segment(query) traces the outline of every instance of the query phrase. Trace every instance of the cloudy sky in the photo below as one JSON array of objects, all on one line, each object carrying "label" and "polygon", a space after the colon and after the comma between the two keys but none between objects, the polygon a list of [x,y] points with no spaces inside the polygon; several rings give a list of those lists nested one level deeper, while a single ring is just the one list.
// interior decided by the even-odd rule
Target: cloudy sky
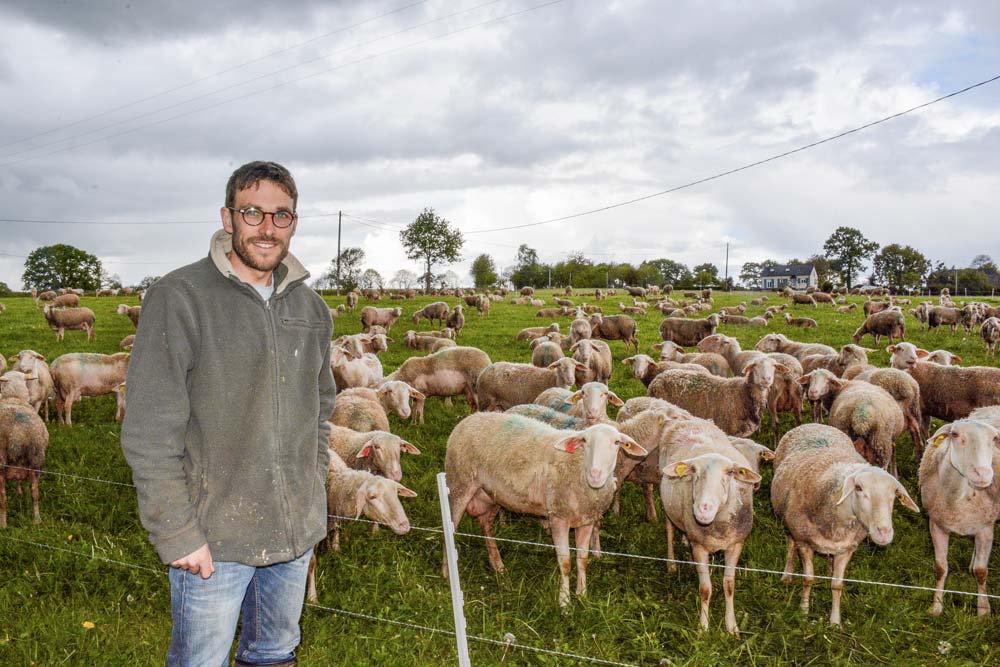
[{"label": "cloudy sky", "polygon": [[[388,278],[399,268],[417,269],[398,245],[398,230],[428,205],[467,233],[463,262],[450,267],[465,279],[473,256],[487,251],[501,267],[512,264],[518,243],[532,244],[544,261],[558,261],[571,251],[623,262],[665,256],[692,265],[708,260],[722,267],[729,241],[731,273],[745,261],[809,256],[838,225],[856,226],[878,243],[909,242],[934,260],[964,266],[980,251],[1000,255],[996,195],[1000,188],[1000,81],[834,142],[683,191],[571,220],[519,230],[480,231],[550,219],[637,198],[766,158],[905,109],[1000,74],[1000,2],[695,2],[564,0],[309,1],[6,0],[0,3],[0,202],[0,280],[19,287],[25,254],[40,246],[63,241],[95,254],[128,284],[203,257],[233,168],[253,159],[286,163],[298,180],[301,218],[291,249],[317,277],[336,255],[337,210],[346,212],[343,245],[363,247],[369,265]],[[9,220],[70,221],[67,225]]]}]

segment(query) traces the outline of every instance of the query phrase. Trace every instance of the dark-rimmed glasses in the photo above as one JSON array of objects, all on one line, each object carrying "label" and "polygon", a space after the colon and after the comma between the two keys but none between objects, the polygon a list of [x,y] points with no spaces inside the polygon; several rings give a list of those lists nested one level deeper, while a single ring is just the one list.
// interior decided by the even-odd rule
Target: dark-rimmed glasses
[{"label": "dark-rimmed glasses", "polygon": [[250,226],[259,226],[264,220],[267,215],[271,215],[273,225],[278,228],[286,228],[293,224],[297,218],[297,213],[286,211],[280,211],[272,212],[264,211],[255,207],[245,207],[239,209],[227,206],[226,208],[231,211],[240,213],[244,222]]}]

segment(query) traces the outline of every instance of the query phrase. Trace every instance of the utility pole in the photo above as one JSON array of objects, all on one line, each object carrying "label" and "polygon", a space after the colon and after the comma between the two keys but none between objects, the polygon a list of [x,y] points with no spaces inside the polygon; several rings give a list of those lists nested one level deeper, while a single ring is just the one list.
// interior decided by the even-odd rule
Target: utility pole
[{"label": "utility pole", "polygon": [[552,284],[551,281],[551,267],[549,267],[548,270],[548,289],[551,289]]},{"label": "utility pole", "polygon": [[727,241],[726,246],[726,250],[725,273],[725,291],[729,291],[728,272],[729,248],[729,244]]},{"label": "utility pole", "polygon": [[953,265],[954,277],[954,291],[957,296],[958,293],[958,272],[956,266]]},{"label": "utility pole", "polygon": [[339,297],[340,293],[341,279],[341,274],[340,272],[341,268],[341,235],[342,211],[338,211],[338,237],[337,248],[336,271],[336,292]]}]

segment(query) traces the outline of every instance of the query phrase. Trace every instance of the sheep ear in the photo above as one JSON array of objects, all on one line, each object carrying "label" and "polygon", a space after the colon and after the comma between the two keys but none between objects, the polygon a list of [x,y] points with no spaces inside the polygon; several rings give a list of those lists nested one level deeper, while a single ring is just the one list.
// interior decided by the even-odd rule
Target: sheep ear
[{"label": "sheep ear", "polygon": [[894,345],[890,345],[885,348],[886,352],[891,355],[897,350],[897,345],[893,344]]},{"label": "sheep ear", "polygon": [[426,395],[418,390],[411,389],[410,394],[411,397],[420,400],[426,399]]},{"label": "sheep ear", "polygon": [[414,445],[406,441],[401,441],[400,446],[401,451],[405,452],[412,455],[420,455],[421,453],[419,449]]},{"label": "sheep ear", "polygon": [[960,364],[964,363],[963,359],[957,355],[953,355],[953,363],[956,364]]},{"label": "sheep ear", "polygon": [[796,382],[801,385],[806,385],[810,384],[811,380],[811,373],[802,376],[798,378]]},{"label": "sheep ear", "polygon": [[642,457],[647,456],[649,452],[631,437],[621,434],[618,439],[617,442],[621,449],[631,456],[636,457]]},{"label": "sheep ear", "polygon": [[416,492],[408,488],[397,482],[394,482],[397,492],[398,496],[409,497],[417,497],[418,495]]},{"label": "sheep ear", "polygon": [[732,473],[733,477],[736,481],[748,484],[756,484],[762,480],[762,476],[748,468],[741,466],[737,466],[733,468]]},{"label": "sheep ear", "polygon": [[925,358],[931,355],[928,351],[921,348],[916,349],[916,354],[918,358]]},{"label": "sheep ear", "polygon": [[946,424],[940,428],[935,433],[927,442],[928,447],[935,447],[941,445],[951,432],[952,428],[952,424]]},{"label": "sheep ear", "polygon": [[393,343],[395,342],[394,339],[387,337],[386,336],[386,341],[389,343]]},{"label": "sheep ear", "polygon": [[775,370],[783,374],[787,374],[791,372],[791,369],[786,366],[779,363],[774,366]]},{"label": "sheep ear", "polygon": [[561,439],[557,441],[553,445],[555,449],[563,451],[570,454],[574,453],[577,448],[585,443],[585,440],[578,434],[574,434]]},{"label": "sheep ear", "polygon": [[367,484],[362,484],[356,492],[355,499],[355,513],[354,520],[358,519],[362,514],[367,501]]},{"label": "sheep ear", "polygon": [[855,484],[854,475],[850,475],[845,478],[842,489],[842,493],[839,499],[834,504],[838,506],[842,503],[854,492]]},{"label": "sheep ear", "polygon": [[915,512],[920,513],[920,510],[903,485],[897,480],[896,483],[896,494],[903,506]]},{"label": "sheep ear", "polygon": [[572,393],[564,402],[574,404],[578,403],[582,399],[583,395],[582,390]]},{"label": "sheep ear", "polygon": [[608,401],[617,407],[624,407],[624,401],[613,392],[609,391]]},{"label": "sheep ear", "polygon": [[361,449],[356,456],[356,458],[365,458],[370,456],[372,447],[374,440],[368,440]]},{"label": "sheep ear", "polygon": [[758,454],[762,460],[773,461],[775,457],[775,452],[772,450],[760,444],[759,446]]},{"label": "sheep ear", "polygon": [[662,469],[662,473],[668,477],[673,478],[680,478],[687,475],[691,475],[695,473],[694,467],[685,461],[679,461],[667,466]]},{"label": "sheep ear", "polygon": [[754,363],[749,363],[744,369],[742,373],[743,376],[749,376],[749,375],[754,369],[756,364]]},{"label": "sheep ear", "polygon": [[622,362],[625,365],[629,366],[633,366],[636,360],[635,357],[628,357],[630,358],[623,359]]},{"label": "sheep ear", "polygon": [[588,369],[589,368],[585,365],[579,362],[574,362],[575,369],[581,371],[587,371]]},{"label": "sheep ear", "polygon": [[32,354],[36,359],[44,362],[47,361],[45,356],[42,355],[36,352]]}]

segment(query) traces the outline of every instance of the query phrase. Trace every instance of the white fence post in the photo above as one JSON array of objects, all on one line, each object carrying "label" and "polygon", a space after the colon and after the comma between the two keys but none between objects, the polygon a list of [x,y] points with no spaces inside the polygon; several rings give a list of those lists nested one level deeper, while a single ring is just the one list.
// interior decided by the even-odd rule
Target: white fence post
[{"label": "white fence post", "polygon": [[458,569],[458,556],[454,540],[454,526],[450,510],[449,493],[444,472],[439,472],[436,477],[438,488],[444,537],[455,628],[455,632],[459,663],[459,667],[471,667],[466,634],[466,622],[464,614],[464,597],[461,587]]}]

